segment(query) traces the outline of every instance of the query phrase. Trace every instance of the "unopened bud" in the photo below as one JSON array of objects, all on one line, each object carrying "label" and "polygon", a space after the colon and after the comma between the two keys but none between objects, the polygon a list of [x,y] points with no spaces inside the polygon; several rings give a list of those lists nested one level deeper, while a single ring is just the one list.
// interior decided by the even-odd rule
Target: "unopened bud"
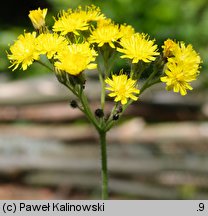
[{"label": "unopened bud", "polygon": [[119,114],[115,113],[117,114],[114,114],[112,119],[114,120],[118,120],[119,118]]},{"label": "unopened bud", "polygon": [[45,26],[45,18],[47,13],[47,9],[40,10],[42,9],[38,8],[37,10],[32,10],[28,13],[30,14],[28,15],[35,29],[39,30],[40,29]]},{"label": "unopened bud", "polygon": [[73,100],[71,100],[70,105],[72,108],[77,108],[78,106],[77,101]]},{"label": "unopened bud", "polygon": [[102,109],[96,109],[95,111],[95,115],[100,118],[101,118],[105,115],[104,114]]}]

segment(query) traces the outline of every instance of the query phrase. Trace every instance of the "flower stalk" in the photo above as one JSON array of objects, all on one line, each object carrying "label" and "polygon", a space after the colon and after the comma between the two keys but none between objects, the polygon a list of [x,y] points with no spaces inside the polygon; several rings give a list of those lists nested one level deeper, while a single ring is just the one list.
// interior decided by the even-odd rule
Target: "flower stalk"
[{"label": "flower stalk", "polygon": [[103,130],[102,129],[99,133],[100,144],[101,150],[101,166],[102,182],[102,198],[103,200],[107,200],[109,198],[108,183],[108,175],[107,158],[107,149],[106,136],[106,132]]}]

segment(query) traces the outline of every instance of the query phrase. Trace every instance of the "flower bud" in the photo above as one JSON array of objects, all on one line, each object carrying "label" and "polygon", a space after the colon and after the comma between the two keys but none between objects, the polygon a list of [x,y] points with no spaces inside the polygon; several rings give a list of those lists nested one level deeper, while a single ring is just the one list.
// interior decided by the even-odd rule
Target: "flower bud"
[{"label": "flower bud", "polygon": [[100,118],[101,118],[105,115],[104,114],[102,109],[96,109],[95,111],[95,115]]},{"label": "flower bud", "polygon": [[172,40],[171,39],[167,39],[164,43],[163,47],[162,45],[163,51],[163,56],[166,58],[172,57],[173,55],[174,48],[176,47],[176,43]]},{"label": "flower bud", "polygon": [[118,120],[119,118],[119,114],[115,113],[117,114],[114,114],[112,119],[114,120]]},{"label": "flower bud", "polygon": [[72,108],[77,108],[78,106],[77,101],[73,100],[71,100],[70,105]]},{"label": "flower bud", "polygon": [[40,29],[45,26],[45,18],[47,13],[47,9],[40,10],[42,9],[38,8],[37,10],[32,10],[28,13],[30,14],[28,15],[35,29],[39,30]]}]

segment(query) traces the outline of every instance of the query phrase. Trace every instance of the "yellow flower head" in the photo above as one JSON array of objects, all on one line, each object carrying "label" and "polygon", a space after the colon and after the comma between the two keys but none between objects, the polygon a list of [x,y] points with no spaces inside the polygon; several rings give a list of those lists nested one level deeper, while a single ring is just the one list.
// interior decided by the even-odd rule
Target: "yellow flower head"
[{"label": "yellow flower head", "polygon": [[45,18],[47,13],[47,9],[40,10],[42,9],[38,8],[37,10],[32,10],[28,13],[30,14],[28,15],[35,29],[39,29],[44,26],[45,26]]},{"label": "yellow flower head", "polygon": [[184,64],[187,65],[185,66],[190,68],[190,70],[195,70],[195,72],[197,72],[199,68],[199,64],[202,62],[200,57],[198,53],[194,50],[191,44],[185,46],[184,42],[179,42],[181,43],[178,43],[176,47],[175,47],[173,51],[173,55],[174,57],[169,59],[169,61],[172,61],[173,58],[175,62],[176,60],[178,64]]},{"label": "yellow flower head", "polygon": [[134,28],[130,25],[123,24],[121,25],[120,26],[120,36],[123,37],[128,37],[134,34],[135,32]]},{"label": "yellow flower head", "polygon": [[95,56],[97,56],[97,54],[94,50],[90,48],[90,44],[86,42],[85,43],[79,44],[72,44],[67,47],[68,48],[58,52],[56,56],[57,61],[55,63],[55,67],[60,70],[62,70],[72,75],[77,75],[84,71],[86,69],[95,69],[97,65],[95,63],[91,63],[95,61]]},{"label": "yellow flower head", "polygon": [[94,5],[89,5],[91,6],[85,6],[84,10],[80,5],[78,8],[74,13],[79,14],[77,15],[85,21],[89,22],[93,21],[97,21],[105,19],[105,17],[103,13],[102,15],[100,8]]},{"label": "yellow flower head", "polygon": [[166,39],[168,40],[164,41],[164,45],[162,46],[163,50],[163,56],[167,58],[173,56],[174,47],[175,49],[177,45],[173,40],[169,39]]},{"label": "yellow flower head", "polygon": [[14,65],[14,69],[13,70],[17,69],[20,64],[22,64],[22,69],[25,70],[26,70],[28,66],[32,64],[34,60],[38,60],[39,58],[39,54],[40,54],[36,49],[37,42],[36,39],[36,32],[32,32],[34,33],[24,33],[24,35],[20,35],[13,45],[11,46],[10,47],[11,54],[8,54],[8,58],[12,64],[10,67],[13,67]]},{"label": "yellow flower head", "polygon": [[172,90],[175,92],[180,92],[181,95],[186,95],[187,93],[187,89],[192,90],[192,88],[190,84],[189,83],[194,80],[196,79],[196,74],[190,73],[181,65],[177,65],[177,63],[173,62],[167,64],[167,70],[165,71],[166,75],[167,76],[161,77],[161,81],[166,83],[166,89],[168,90]]},{"label": "yellow flower head", "polygon": [[58,52],[59,52],[67,47],[68,43],[68,42],[65,37],[59,36],[55,33],[54,34],[50,33],[46,33],[44,34],[40,34],[37,38],[37,50],[42,54],[46,54],[48,58],[49,59],[50,59]]},{"label": "yellow flower head", "polygon": [[132,63],[138,63],[140,60],[145,62],[149,62],[154,61],[156,57],[155,56],[159,55],[159,52],[157,52],[157,46],[158,45],[154,44],[154,40],[149,40],[148,35],[136,33],[129,36],[130,37],[125,37],[121,38],[120,42],[120,46],[121,44],[122,48],[117,48],[118,51],[124,54],[124,55],[121,56],[121,58],[127,58],[132,59]]},{"label": "yellow flower head", "polygon": [[65,35],[69,33],[73,33],[77,35],[79,35],[79,31],[82,31],[87,30],[89,25],[86,19],[83,19],[83,17],[79,15],[81,14],[75,12],[74,14],[72,10],[68,10],[67,12],[63,11],[55,22],[53,27],[53,31],[62,33],[61,34],[61,35]]},{"label": "yellow flower head", "polygon": [[109,44],[112,48],[115,48],[114,42],[116,42],[121,36],[121,34],[119,30],[119,26],[112,23],[110,19],[105,19],[107,20],[100,20],[96,29],[92,31],[91,35],[89,38],[89,42],[92,43],[97,43],[99,47],[102,47],[105,43]]},{"label": "yellow flower head", "polygon": [[123,105],[127,103],[127,99],[129,99],[129,98],[136,101],[138,98],[138,96],[133,95],[135,94],[139,94],[140,92],[141,91],[136,88],[135,89],[136,83],[137,81],[127,77],[127,75],[122,74],[124,75],[114,75],[113,74],[112,79],[108,78],[104,82],[110,86],[105,88],[111,91],[111,93],[107,94],[111,97],[115,97],[114,101],[116,102],[121,101],[121,105],[122,103]]},{"label": "yellow flower head", "polygon": [[190,86],[190,82],[196,79],[199,73],[199,66],[201,62],[201,58],[200,57],[192,47],[191,45],[185,46],[184,42],[179,42],[181,43],[176,44],[172,52],[173,56],[169,58],[168,57],[168,62],[166,66],[167,68],[165,71],[165,76],[161,77],[161,81],[166,83],[166,89],[168,90],[172,90],[175,92],[180,92],[181,95],[186,95],[187,93],[187,89],[192,91],[192,87]]}]

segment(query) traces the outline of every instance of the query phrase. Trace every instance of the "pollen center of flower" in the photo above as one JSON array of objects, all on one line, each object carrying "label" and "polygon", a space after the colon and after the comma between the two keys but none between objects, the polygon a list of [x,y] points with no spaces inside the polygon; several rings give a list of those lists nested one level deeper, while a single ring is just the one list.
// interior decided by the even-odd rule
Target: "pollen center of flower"
[{"label": "pollen center of flower", "polygon": [[117,91],[119,95],[124,95],[126,91],[125,85],[119,85],[121,86],[117,87],[116,91]]},{"label": "pollen center of flower", "polygon": [[31,52],[30,51],[29,49],[25,49],[25,51],[27,54]]},{"label": "pollen center of flower", "polygon": [[184,80],[184,77],[182,73],[178,73],[180,74],[177,74],[175,78],[177,80],[175,81],[181,82],[179,81]]}]

